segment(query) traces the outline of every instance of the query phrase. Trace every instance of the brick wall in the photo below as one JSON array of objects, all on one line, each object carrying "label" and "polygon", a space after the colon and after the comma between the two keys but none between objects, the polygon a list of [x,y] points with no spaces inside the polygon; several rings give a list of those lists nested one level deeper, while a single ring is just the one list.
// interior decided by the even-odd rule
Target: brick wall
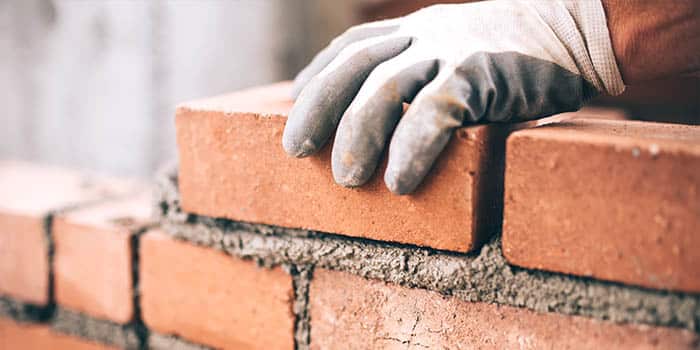
[{"label": "brick wall", "polygon": [[153,186],[16,162],[0,162],[0,348],[252,349],[443,348],[557,348],[694,349],[700,347],[700,291],[698,286],[700,207],[700,128],[628,121],[619,110],[592,109],[511,127],[480,126],[461,129],[426,184],[414,195],[394,197],[377,181],[361,189],[344,189],[331,182],[328,153],[296,161],[285,157],[278,141],[289,106],[286,83],[181,105],[177,114],[180,166],[161,173]]}]

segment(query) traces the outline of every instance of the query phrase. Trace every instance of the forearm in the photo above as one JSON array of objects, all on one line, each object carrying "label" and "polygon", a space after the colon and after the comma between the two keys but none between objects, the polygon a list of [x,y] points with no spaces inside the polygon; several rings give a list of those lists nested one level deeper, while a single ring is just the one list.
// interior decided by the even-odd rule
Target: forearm
[{"label": "forearm", "polygon": [[606,15],[613,48],[624,81],[628,85],[643,81],[689,74],[698,74],[700,70],[700,0],[602,0]]}]

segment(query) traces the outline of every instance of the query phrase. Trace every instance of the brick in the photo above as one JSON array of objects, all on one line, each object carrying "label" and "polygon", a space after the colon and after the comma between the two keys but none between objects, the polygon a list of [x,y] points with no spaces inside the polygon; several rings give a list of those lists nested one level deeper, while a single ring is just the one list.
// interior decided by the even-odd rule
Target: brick
[{"label": "brick", "polygon": [[[475,126],[462,129],[457,132],[425,181],[414,195],[395,196],[386,189],[381,176],[376,176],[365,186],[353,189],[344,188],[334,183],[330,167],[330,147],[326,147],[319,154],[302,159],[295,159],[286,155],[281,146],[281,138],[287,114],[292,104],[288,99],[290,85],[284,83],[184,104],[178,108],[176,121],[180,163],[179,184],[183,209],[187,212],[242,221],[309,229],[377,240],[398,242],[447,250],[465,252],[476,247],[500,226],[502,191],[502,160],[506,126]],[[377,172],[383,175],[385,164]]]},{"label": "brick", "polygon": [[47,325],[29,324],[23,324],[17,323],[9,319],[0,318],[0,349],[42,350],[46,349],[87,350],[97,350],[118,349],[113,347],[62,334],[51,330]]},{"label": "brick", "polygon": [[46,304],[48,300],[48,276],[49,272],[48,253],[48,247],[44,235],[43,222],[40,218],[15,214],[0,213],[0,294],[8,295],[23,301],[36,304]]},{"label": "brick", "polygon": [[533,121],[529,126],[538,126],[550,124],[556,122],[560,122],[572,119],[582,119],[580,118],[593,119],[620,120],[630,120],[629,116],[625,110],[607,107],[592,107],[586,106],[575,112],[567,112],[554,115]]},{"label": "brick", "polygon": [[174,334],[190,341],[218,348],[253,349],[293,349],[294,317],[292,311],[293,291],[291,277],[279,268],[267,269],[257,267],[254,262],[237,259],[213,249],[195,246],[181,241],[177,241],[158,231],[151,231],[143,236],[140,244],[141,302],[144,322],[150,328],[160,333]]},{"label": "brick", "polygon": [[316,270],[309,293],[311,332],[311,349],[350,348],[421,348],[568,349],[690,349],[698,347],[698,335],[686,330],[639,325],[619,324],[576,316],[551,313],[539,313],[525,309],[493,304],[469,302],[421,289],[412,289],[366,279],[343,272],[324,270]]},{"label": "brick", "polygon": [[87,207],[57,216],[54,221],[53,232],[55,248],[54,263],[55,294],[57,304],[101,319],[105,319],[120,323],[126,323],[133,318],[132,283],[132,263],[131,238],[140,229],[151,224],[151,208],[150,191],[144,189],[140,194]]},{"label": "brick", "polygon": [[131,190],[132,182],[84,176],[79,173],[69,170],[14,161],[0,161],[0,294],[7,295],[22,301],[37,304],[46,304],[48,300],[48,277],[49,273],[48,244],[45,236],[44,221],[48,214],[56,210],[91,201]]},{"label": "brick", "polygon": [[507,142],[503,241],[504,256],[512,263],[520,266],[574,274],[647,287],[692,292],[700,292],[700,234],[700,127],[640,122],[575,119],[569,121],[514,133]]}]

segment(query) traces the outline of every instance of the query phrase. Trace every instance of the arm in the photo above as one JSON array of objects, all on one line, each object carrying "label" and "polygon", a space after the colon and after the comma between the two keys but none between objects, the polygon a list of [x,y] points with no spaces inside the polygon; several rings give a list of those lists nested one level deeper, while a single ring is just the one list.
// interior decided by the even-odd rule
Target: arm
[{"label": "arm", "polygon": [[693,0],[602,0],[603,6],[605,10],[613,48],[624,82],[629,85],[644,81],[690,74],[698,75],[700,71],[700,2]]}]

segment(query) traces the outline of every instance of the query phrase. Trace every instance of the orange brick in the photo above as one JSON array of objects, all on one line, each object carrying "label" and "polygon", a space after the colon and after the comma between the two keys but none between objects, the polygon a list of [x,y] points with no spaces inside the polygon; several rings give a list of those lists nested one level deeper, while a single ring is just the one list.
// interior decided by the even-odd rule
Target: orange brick
[{"label": "orange brick", "polygon": [[[330,167],[330,146],[310,158],[296,159],[287,156],[281,147],[281,138],[287,114],[292,104],[288,99],[289,85],[284,83],[185,104],[178,108],[176,121],[180,164],[179,182],[182,206],[185,211],[208,216],[297,228],[310,229],[378,240],[398,242],[462,252],[469,251],[494,232],[500,223],[502,181],[502,158],[506,126],[477,126],[461,129],[452,140],[417,193],[406,196],[395,196],[386,189],[381,176],[376,176],[365,186],[353,189],[344,188],[334,183]],[[381,166],[378,174],[384,174]]]},{"label": "orange brick", "polygon": [[116,349],[116,348],[67,335],[61,334],[51,330],[47,325],[27,324],[20,324],[8,319],[0,318],[0,349],[7,350],[19,349],[24,350],[39,350],[52,349],[59,350],[63,349],[68,350],[99,350]]},{"label": "orange brick", "polygon": [[435,292],[419,289],[411,289],[376,281],[368,280],[344,272],[317,270],[311,284],[310,293],[311,349],[434,348],[446,349],[457,348],[516,349],[694,349],[700,340],[696,334],[685,330],[637,325],[624,325],[580,317],[549,313],[539,313],[524,309],[492,304],[467,302],[453,297],[445,297]]},{"label": "orange brick", "polygon": [[255,266],[254,262],[237,259],[210,248],[198,247],[182,241],[176,241],[155,230],[144,235],[141,240],[140,264],[143,319],[147,326],[160,333],[175,334],[191,341],[219,348],[236,349],[293,349],[294,317],[292,313],[293,290],[291,277],[279,268],[269,270]]},{"label": "orange brick", "polygon": [[509,261],[520,266],[574,274],[654,288],[694,292],[700,292],[700,234],[700,127],[641,122],[589,120],[582,119],[516,132],[509,138],[507,146],[503,240],[504,254]]},{"label": "orange brick", "polygon": [[0,294],[5,294],[25,302],[45,305],[48,301],[48,276],[49,272],[48,253],[48,246],[44,234],[43,222],[41,218],[0,212]]},{"label": "orange brick", "polygon": [[58,168],[11,161],[0,161],[0,294],[8,295],[21,301],[38,304],[48,303],[48,276],[49,272],[48,247],[43,227],[45,218],[50,212],[76,204],[95,200],[106,196],[129,191],[133,185],[128,182],[122,182],[101,178],[89,178],[76,172]]},{"label": "orange brick", "polygon": [[55,247],[54,263],[55,293],[58,304],[98,318],[111,320],[120,323],[126,323],[133,318],[132,284],[131,237],[137,230],[149,224],[151,204],[149,191],[145,189],[142,194],[125,199],[115,200],[91,206],[56,217],[53,232]]}]

